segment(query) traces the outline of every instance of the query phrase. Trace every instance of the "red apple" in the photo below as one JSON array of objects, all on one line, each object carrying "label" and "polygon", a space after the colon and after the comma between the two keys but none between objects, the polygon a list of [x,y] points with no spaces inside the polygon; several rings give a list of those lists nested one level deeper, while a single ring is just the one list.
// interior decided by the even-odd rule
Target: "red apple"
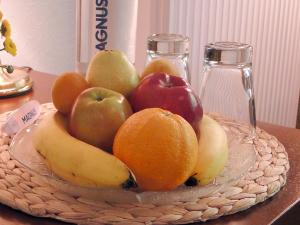
[{"label": "red apple", "polygon": [[168,110],[172,112],[181,116],[189,122],[197,133],[198,131],[198,124],[203,116],[203,111],[201,102],[198,96],[192,91],[191,87],[183,78],[175,76],[171,76],[165,73],[154,73],[150,75],[143,79],[137,87],[132,93],[130,100],[131,105],[135,112],[142,110],[146,108],[150,108],[157,107]]},{"label": "red apple", "polygon": [[131,106],[123,95],[114,91],[98,87],[94,87],[85,90],[78,96],[72,108],[72,111],[69,120],[69,128],[71,135],[85,142],[100,148],[109,152],[111,152],[113,140],[116,133],[119,128],[123,123],[132,113]]}]

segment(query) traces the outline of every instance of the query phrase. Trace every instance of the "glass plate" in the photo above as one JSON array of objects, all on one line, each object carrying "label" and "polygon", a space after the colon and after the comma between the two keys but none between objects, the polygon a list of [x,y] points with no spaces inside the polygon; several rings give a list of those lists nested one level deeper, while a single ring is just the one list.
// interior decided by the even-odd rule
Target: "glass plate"
[{"label": "glass plate", "polygon": [[203,197],[218,191],[221,188],[244,175],[254,164],[256,160],[256,155],[253,144],[247,144],[244,139],[231,132],[229,128],[226,124],[222,124],[227,134],[229,142],[229,156],[228,161],[223,171],[211,184],[203,186],[187,187],[183,185],[174,190],[166,192],[137,192],[129,190],[115,189],[100,189],[80,187],[62,179],[57,176],[50,170],[48,168],[45,161],[35,149],[34,149],[32,141],[32,134],[38,123],[35,123],[14,136],[9,150],[12,157],[38,177],[45,182],[61,191],[74,195],[97,201],[105,201],[119,203],[150,203],[169,204],[178,201],[192,201],[196,198]]}]

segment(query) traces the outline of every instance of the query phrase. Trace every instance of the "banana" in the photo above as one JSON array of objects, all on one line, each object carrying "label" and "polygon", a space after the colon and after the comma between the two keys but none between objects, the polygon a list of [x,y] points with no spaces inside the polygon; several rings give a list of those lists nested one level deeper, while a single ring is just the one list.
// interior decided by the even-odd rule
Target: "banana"
[{"label": "banana", "polygon": [[227,136],[225,132],[221,126],[214,120],[208,116],[204,115],[200,123],[199,127],[201,134],[199,141],[198,161],[194,170],[192,174],[195,174],[185,183],[188,185],[194,185],[198,183],[205,185],[211,182],[215,177],[221,173],[228,159],[228,147]]},{"label": "banana", "polygon": [[116,188],[128,186],[129,183],[132,183],[132,179],[128,167],[116,157],[100,149],[79,140],[70,135],[67,130],[67,119],[61,114],[57,112],[53,113],[49,113],[38,125],[33,134],[33,144],[36,149],[45,159],[48,165],[53,172],[59,176],[70,182],[84,187],[105,188]]}]

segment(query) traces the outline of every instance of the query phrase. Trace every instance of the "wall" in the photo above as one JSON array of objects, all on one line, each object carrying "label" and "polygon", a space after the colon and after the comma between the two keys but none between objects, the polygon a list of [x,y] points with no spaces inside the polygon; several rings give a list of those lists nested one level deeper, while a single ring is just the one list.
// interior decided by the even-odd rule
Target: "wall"
[{"label": "wall", "polygon": [[152,33],[169,32],[184,34],[191,37],[191,53],[190,62],[192,77],[192,84],[195,90],[199,90],[199,86],[202,74],[202,65],[205,43],[219,41],[237,41],[249,43],[254,47],[253,67],[254,85],[256,101],[257,120],[264,121],[295,128],[300,85],[300,41],[300,13],[300,2],[296,0],[224,0],[166,0],[162,1],[156,0],[149,1],[145,0],[139,0],[137,43],[139,47],[136,52],[136,66],[141,70],[144,66],[146,54],[146,37]]},{"label": "wall", "polygon": [[136,45],[139,46],[136,50],[135,65],[139,72],[144,68],[146,59],[147,41],[147,37],[154,33],[160,33],[168,31],[169,23],[169,0],[139,0],[138,3],[138,13],[137,30]]},{"label": "wall", "polygon": [[249,43],[253,46],[254,51],[253,64],[253,71],[257,118],[259,120],[291,127],[295,127],[296,123],[300,84],[300,41],[300,1],[298,0],[224,0],[188,0],[184,1],[178,0],[170,0],[170,24],[169,31],[184,34],[191,37],[191,62],[192,84],[196,90],[199,90],[200,79],[202,75],[202,64],[205,44],[210,42],[221,41],[235,41]]},{"label": "wall", "polygon": [[12,57],[5,53],[1,53],[1,59],[3,63],[9,63],[20,66],[24,65],[33,67],[33,69],[55,74],[58,74],[64,71],[74,70],[75,64],[75,39],[76,35],[75,28],[75,0],[2,0],[0,7],[4,15],[4,18],[8,19],[12,27],[12,36],[17,46],[18,51],[16,57]]},{"label": "wall", "polygon": [[[0,0],[0,7],[6,18],[10,21],[13,31],[12,36],[17,45],[18,52],[16,58],[4,53],[1,56],[3,63],[9,63],[20,66],[24,65],[33,67],[34,69],[54,74],[58,74],[64,71],[75,70],[76,52],[76,0],[21,0]],[[153,0],[154,4],[147,0],[139,0],[137,39],[137,46],[141,46],[136,49],[137,55],[135,64],[140,72],[144,66],[146,55],[146,40],[147,36],[160,30],[154,27],[153,19],[160,21],[153,13],[156,15],[158,6],[160,0]]]},{"label": "wall", "polygon": [[[149,34],[161,32],[172,32],[185,34],[192,38],[191,59],[192,83],[195,89],[198,89],[202,69],[203,47],[208,42],[220,40],[231,40],[251,43],[254,47],[254,56],[253,63],[255,92],[256,96],[257,116],[258,120],[294,127],[296,123],[297,103],[299,97],[300,79],[299,73],[300,69],[300,39],[300,1],[294,0],[285,1],[281,0],[195,0],[139,0],[138,22],[137,33],[136,66],[140,72],[143,68],[146,56],[146,39]],[[1,8],[5,16],[11,23],[13,31],[13,36],[18,48],[18,53],[17,57],[11,57],[5,53],[1,53],[1,58],[4,63],[11,63],[17,65],[29,65],[35,69],[50,73],[58,74],[64,71],[75,69],[75,53],[76,38],[75,25],[76,21],[75,12],[76,0],[2,0]]]}]

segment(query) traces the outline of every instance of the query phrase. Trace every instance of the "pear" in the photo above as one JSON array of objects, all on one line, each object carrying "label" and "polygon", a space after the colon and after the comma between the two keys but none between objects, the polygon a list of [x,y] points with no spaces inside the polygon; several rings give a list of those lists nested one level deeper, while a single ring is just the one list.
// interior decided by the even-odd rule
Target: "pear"
[{"label": "pear", "polygon": [[105,50],[97,53],[92,59],[88,67],[87,71],[86,78],[89,84],[93,87],[101,87],[115,91],[120,93],[127,97],[128,97],[134,88],[138,85],[139,81],[139,77],[137,72],[135,68],[124,53],[120,51],[114,50]]}]

